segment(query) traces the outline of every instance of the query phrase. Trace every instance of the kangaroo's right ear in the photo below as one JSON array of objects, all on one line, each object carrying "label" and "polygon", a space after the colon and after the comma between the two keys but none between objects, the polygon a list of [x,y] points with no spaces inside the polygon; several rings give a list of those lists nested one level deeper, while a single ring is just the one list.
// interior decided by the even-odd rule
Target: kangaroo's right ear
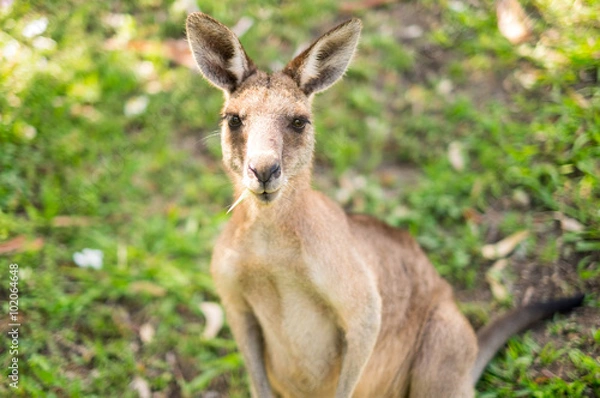
[{"label": "kangaroo's right ear", "polygon": [[187,38],[195,60],[205,78],[217,87],[229,93],[233,92],[246,78],[256,72],[256,67],[246,54],[239,40],[229,28],[205,14],[196,12],[189,15],[186,22]]}]

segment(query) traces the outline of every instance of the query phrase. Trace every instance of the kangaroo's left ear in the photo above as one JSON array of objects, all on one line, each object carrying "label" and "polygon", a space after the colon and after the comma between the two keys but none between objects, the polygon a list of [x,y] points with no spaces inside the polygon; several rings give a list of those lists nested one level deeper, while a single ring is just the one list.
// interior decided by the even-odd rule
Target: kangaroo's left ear
[{"label": "kangaroo's left ear", "polygon": [[362,24],[359,19],[354,18],[337,26],[319,38],[307,49],[295,58],[284,68],[282,72],[293,78],[304,93],[308,95],[327,89],[343,76],[354,54],[359,38]]},{"label": "kangaroo's left ear", "polygon": [[230,29],[206,14],[198,12],[189,15],[186,22],[187,34],[189,44],[195,59],[204,77],[214,85],[228,93],[232,92],[248,77],[256,71],[256,67],[247,55],[238,39]]}]

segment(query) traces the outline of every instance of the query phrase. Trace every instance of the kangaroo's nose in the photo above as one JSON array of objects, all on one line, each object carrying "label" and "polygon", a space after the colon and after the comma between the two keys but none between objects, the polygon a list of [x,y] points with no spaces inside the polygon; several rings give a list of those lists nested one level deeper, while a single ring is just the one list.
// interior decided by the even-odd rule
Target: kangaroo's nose
[{"label": "kangaroo's nose", "polygon": [[260,182],[265,183],[269,181],[272,178],[277,179],[281,174],[281,167],[279,163],[277,163],[270,165],[266,165],[263,167],[255,167],[251,162],[248,166],[248,169],[251,174],[250,176],[254,175]]}]

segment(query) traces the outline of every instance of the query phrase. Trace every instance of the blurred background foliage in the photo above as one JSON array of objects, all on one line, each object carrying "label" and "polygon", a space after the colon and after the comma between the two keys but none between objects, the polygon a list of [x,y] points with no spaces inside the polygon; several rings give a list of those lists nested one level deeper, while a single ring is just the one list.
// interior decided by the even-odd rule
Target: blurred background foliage
[{"label": "blurred background foliage", "polygon": [[[600,226],[600,5],[594,0],[504,0],[392,1],[388,0],[234,1],[153,0],[96,2],[73,0],[51,2],[2,0],[0,10],[0,258],[6,277],[10,262],[20,265],[20,388],[15,392],[1,382],[1,396],[248,397],[242,362],[226,327],[209,336],[204,331],[215,315],[203,305],[218,301],[207,271],[213,243],[228,216],[224,212],[232,202],[230,185],[220,165],[218,116],[223,96],[198,77],[183,39],[185,15],[200,9],[235,29],[250,56],[264,69],[277,70],[321,33],[352,15],[365,22],[359,51],[344,81],[314,100],[318,138],[314,184],[351,211],[369,213],[414,233],[440,272],[456,286],[465,312],[477,325],[502,308],[519,304],[524,298],[587,292],[586,309],[510,341],[508,349],[497,357],[478,386],[480,397],[600,396],[600,339],[598,309]],[[526,230],[500,268],[482,255],[482,247]],[[99,269],[76,263],[73,256],[88,247],[104,254]],[[9,279],[3,277],[0,291],[6,315]],[[7,366],[11,358],[3,348],[0,363]]]}]

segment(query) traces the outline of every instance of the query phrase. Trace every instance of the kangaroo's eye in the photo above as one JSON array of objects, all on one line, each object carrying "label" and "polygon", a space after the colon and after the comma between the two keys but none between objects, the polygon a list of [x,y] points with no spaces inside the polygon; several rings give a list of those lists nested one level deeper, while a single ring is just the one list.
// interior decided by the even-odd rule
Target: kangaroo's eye
[{"label": "kangaroo's eye", "polygon": [[298,118],[294,118],[291,123],[292,128],[296,130],[297,131],[302,131],[305,127],[308,121],[306,119]]},{"label": "kangaroo's eye", "polygon": [[228,118],[228,123],[229,127],[234,128],[232,129],[238,128],[242,125],[242,121],[240,117],[237,115],[230,115]]}]

